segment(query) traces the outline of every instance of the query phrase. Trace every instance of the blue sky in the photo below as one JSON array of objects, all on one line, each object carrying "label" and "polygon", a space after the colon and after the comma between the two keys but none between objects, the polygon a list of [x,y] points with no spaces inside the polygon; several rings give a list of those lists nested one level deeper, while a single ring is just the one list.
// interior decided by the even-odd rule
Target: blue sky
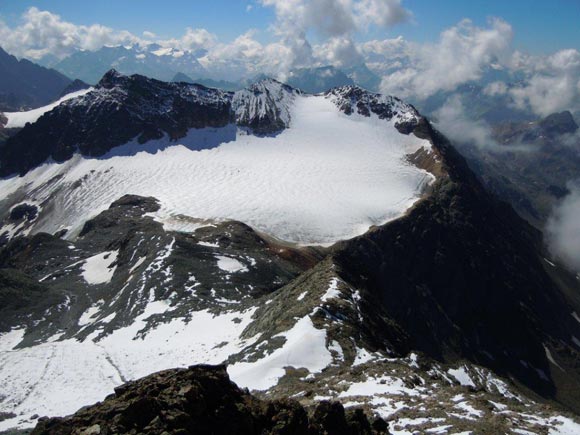
[{"label": "blue sky", "polygon": [[[24,11],[32,6],[58,14],[66,21],[87,25],[96,23],[138,34],[146,30],[154,32],[162,37],[179,37],[186,27],[204,28],[215,34],[223,41],[231,40],[251,28],[258,29],[257,39],[266,42],[273,38],[268,29],[275,20],[274,10],[248,0],[214,0],[210,1],[188,0],[104,0],[94,1],[72,0],[0,0],[0,17],[10,25],[16,24]],[[580,0],[440,0],[404,0],[402,4],[414,14],[414,22],[397,25],[388,30],[374,28],[356,38],[367,39],[394,37],[400,35],[411,41],[424,42],[436,40],[440,32],[465,18],[469,18],[479,25],[484,25],[488,17],[502,17],[514,27],[514,47],[535,54],[545,53],[564,48],[580,48]],[[316,34],[311,38],[316,41]]]}]

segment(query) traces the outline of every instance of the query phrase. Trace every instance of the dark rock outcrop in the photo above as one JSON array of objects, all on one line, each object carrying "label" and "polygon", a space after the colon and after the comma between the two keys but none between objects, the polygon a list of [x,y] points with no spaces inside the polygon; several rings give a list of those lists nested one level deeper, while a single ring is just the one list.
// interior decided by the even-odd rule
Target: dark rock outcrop
[{"label": "dark rock outcrop", "polygon": [[342,111],[348,115],[355,113],[365,116],[370,116],[371,113],[377,115],[380,119],[389,120],[395,118],[395,127],[401,134],[409,134],[414,130],[419,121],[419,114],[416,109],[412,106],[395,97],[373,93],[356,86],[345,86],[333,89],[325,93],[339,108]]},{"label": "dark rock outcrop", "polygon": [[367,418],[361,411],[345,411],[342,404],[323,402],[310,414],[295,400],[280,400],[270,401],[260,400],[240,389],[230,381],[224,366],[213,366],[201,365],[188,368],[163,371],[116,388],[114,393],[102,402],[82,409],[72,416],[63,418],[41,418],[32,435],[113,434],[233,434],[281,434],[294,435],[313,434],[388,434],[385,426],[375,422],[372,427]]},{"label": "dark rock outcrop", "polygon": [[80,97],[68,100],[42,116],[34,123],[28,125],[7,140],[0,150],[0,176],[22,175],[48,159],[59,162],[68,161],[76,151],[87,157],[101,157],[116,147],[134,141],[141,145],[152,140],[166,138],[171,142],[183,138],[190,129],[215,128],[233,124],[248,128],[253,134],[265,135],[277,133],[290,125],[289,104],[299,91],[270,79],[266,79],[234,94],[196,84],[164,82],[138,75],[126,76],[110,69],[92,91]]}]

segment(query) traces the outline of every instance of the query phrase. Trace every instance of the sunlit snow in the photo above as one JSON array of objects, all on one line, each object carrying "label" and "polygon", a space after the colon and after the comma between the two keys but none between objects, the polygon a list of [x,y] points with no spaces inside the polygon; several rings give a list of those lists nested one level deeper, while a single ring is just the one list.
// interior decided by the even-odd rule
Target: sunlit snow
[{"label": "sunlit snow", "polygon": [[255,390],[265,390],[277,384],[279,379],[285,374],[285,367],[307,368],[311,373],[319,372],[332,362],[332,356],[326,347],[326,330],[315,328],[309,315],[296,322],[293,328],[286,332],[278,335],[286,339],[284,345],[265,357],[255,362],[239,362],[228,367],[228,372],[232,380],[240,386]]},{"label": "sunlit snow", "polygon": [[87,283],[95,285],[110,282],[116,268],[114,264],[117,258],[118,251],[108,251],[96,255],[87,259],[82,267],[82,275]]},{"label": "sunlit snow", "polygon": [[[187,366],[198,363],[220,363],[250,343],[241,339],[240,334],[250,321],[255,309],[214,315],[207,311],[191,312],[189,320],[179,318],[159,325],[144,335],[140,333],[150,316],[163,313],[171,309],[165,301],[152,301],[131,325],[117,330],[100,340],[94,341],[88,338],[81,342],[74,339],[50,342],[27,348],[13,350],[25,334],[22,329],[0,335],[0,383],[2,390],[0,397],[0,412],[14,412],[18,417],[0,422],[0,431],[17,426],[28,427],[36,423],[28,418],[33,414],[50,415],[66,415],[74,412],[80,407],[103,399],[117,386],[128,380],[135,379],[163,369]],[[91,306],[82,318],[88,322],[98,321],[98,310]]]},{"label": "sunlit snow", "polygon": [[67,94],[58,100],[48,105],[28,111],[18,112],[6,112],[3,114],[7,117],[7,122],[4,128],[17,128],[24,127],[26,123],[35,123],[44,113],[48,112],[63,102],[73,98],[81,96],[93,90],[93,88],[89,88]]},{"label": "sunlit snow", "polygon": [[4,198],[14,192],[41,203],[45,200],[64,205],[47,216],[40,216],[33,230],[53,233],[61,228],[70,227],[70,236],[76,234],[85,220],[104,210],[115,200],[127,193],[156,197],[163,208],[154,216],[164,222],[173,222],[180,216],[211,220],[236,219],[283,240],[305,244],[328,244],[364,233],[371,225],[380,224],[401,216],[421,195],[425,186],[433,180],[433,176],[408,162],[406,156],[422,147],[431,148],[429,143],[414,136],[399,134],[393,122],[354,114],[347,116],[324,96],[296,96],[290,110],[291,126],[276,136],[258,137],[231,126],[218,129],[190,130],[187,137],[171,145],[167,139],[142,145],[132,144],[115,149],[105,158],[94,159],[77,156],[63,164],[47,163],[23,176],[0,180],[0,192]]}]

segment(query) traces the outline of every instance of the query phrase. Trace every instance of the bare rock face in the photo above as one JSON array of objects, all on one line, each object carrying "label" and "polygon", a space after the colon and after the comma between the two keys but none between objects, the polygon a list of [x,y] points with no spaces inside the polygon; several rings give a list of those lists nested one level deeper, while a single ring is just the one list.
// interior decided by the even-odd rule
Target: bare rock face
[{"label": "bare rock face", "polygon": [[361,411],[345,413],[343,406],[339,403],[321,402],[311,415],[295,400],[266,401],[257,399],[231,382],[224,366],[199,365],[184,369],[166,370],[123,385],[115,389],[115,393],[96,405],[82,409],[72,416],[63,418],[41,418],[32,435],[71,435],[146,434],[309,434],[387,434],[386,425],[377,420],[372,425]]}]

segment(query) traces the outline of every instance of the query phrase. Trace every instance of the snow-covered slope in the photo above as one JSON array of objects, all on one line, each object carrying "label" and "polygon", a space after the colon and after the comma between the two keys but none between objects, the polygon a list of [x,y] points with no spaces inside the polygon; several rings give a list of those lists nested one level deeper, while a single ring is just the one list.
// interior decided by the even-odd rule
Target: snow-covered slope
[{"label": "snow-covered slope", "polygon": [[[84,221],[106,208],[114,200],[127,193],[152,196],[160,200],[163,205],[157,217],[167,224],[183,216],[201,219],[236,219],[283,240],[306,244],[328,244],[363,233],[372,225],[381,224],[402,215],[421,195],[434,176],[408,162],[407,156],[421,148],[430,149],[430,143],[413,135],[402,135],[395,127],[400,121],[417,115],[400,110],[392,120],[382,119],[377,115],[344,114],[336,103],[336,97],[301,95],[286,86],[278,84],[273,86],[258,86],[236,94],[232,102],[238,118],[245,120],[274,116],[289,127],[274,136],[255,136],[232,124],[219,128],[191,129],[185,138],[174,142],[166,138],[141,145],[136,141],[114,149],[102,158],[86,158],[78,155],[63,164],[47,163],[21,177],[0,180],[0,193],[15,205],[25,198],[43,205],[50,213],[41,213],[30,230],[53,233],[63,228],[77,230]],[[88,104],[86,98],[74,104]]]},{"label": "snow-covered slope", "polygon": [[66,101],[83,95],[91,91],[94,88],[89,88],[67,94],[58,100],[52,103],[42,107],[28,111],[20,112],[5,112],[4,114],[7,119],[7,122],[4,128],[19,128],[24,127],[26,123],[34,123],[44,114],[55,108],[57,106]]}]

